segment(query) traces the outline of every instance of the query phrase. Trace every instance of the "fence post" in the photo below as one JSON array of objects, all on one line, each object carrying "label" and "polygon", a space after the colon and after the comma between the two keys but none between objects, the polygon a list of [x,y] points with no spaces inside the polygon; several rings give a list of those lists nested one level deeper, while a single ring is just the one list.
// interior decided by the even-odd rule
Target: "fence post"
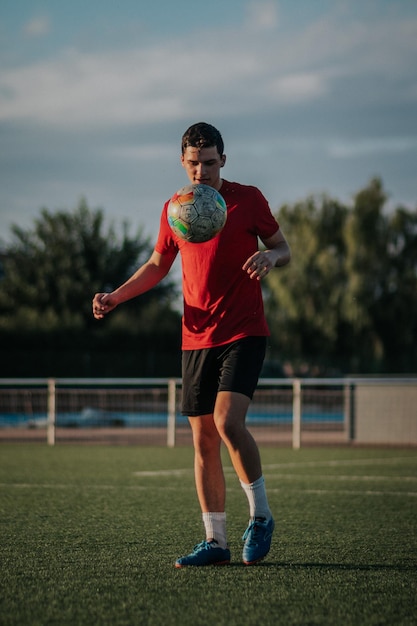
[{"label": "fence post", "polygon": [[48,379],[47,406],[47,445],[55,445],[55,437],[56,415],[56,388],[55,379],[50,378],[52,379]]},{"label": "fence post", "polygon": [[293,449],[300,449],[301,445],[301,383],[300,379],[293,379],[293,420],[292,441],[292,445]]},{"label": "fence post", "polygon": [[168,382],[168,407],[167,430],[167,447],[175,447],[176,431],[176,383],[175,379],[170,379]]},{"label": "fence post", "polygon": [[349,388],[349,441],[352,442],[355,440],[355,434],[356,436],[355,427],[356,427],[355,420],[355,385],[350,383]]}]

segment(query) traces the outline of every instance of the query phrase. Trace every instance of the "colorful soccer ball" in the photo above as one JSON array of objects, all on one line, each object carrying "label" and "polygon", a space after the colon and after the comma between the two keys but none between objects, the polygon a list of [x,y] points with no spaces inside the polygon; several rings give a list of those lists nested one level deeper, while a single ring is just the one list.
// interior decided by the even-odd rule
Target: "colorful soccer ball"
[{"label": "colorful soccer ball", "polygon": [[219,192],[214,188],[204,184],[191,184],[182,188],[174,194],[169,203],[167,212],[168,222],[173,232],[182,239],[192,243],[200,243],[208,241],[217,235],[225,225],[227,217],[227,209],[225,201]]}]

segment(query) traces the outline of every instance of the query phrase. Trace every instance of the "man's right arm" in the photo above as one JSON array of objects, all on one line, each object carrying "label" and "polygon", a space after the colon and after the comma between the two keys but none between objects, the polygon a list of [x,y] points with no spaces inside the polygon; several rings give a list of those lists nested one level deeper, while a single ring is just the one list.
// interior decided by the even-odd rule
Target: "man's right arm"
[{"label": "man's right arm", "polygon": [[149,260],[145,263],[124,283],[111,293],[96,293],[93,299],[93,314],[96,319],[101,319],[108,313],[120,304],[138,296],[153,288],[156,285],[167,275],[176,257],[176,253],[171,253],[162,255],[154,250]]}]

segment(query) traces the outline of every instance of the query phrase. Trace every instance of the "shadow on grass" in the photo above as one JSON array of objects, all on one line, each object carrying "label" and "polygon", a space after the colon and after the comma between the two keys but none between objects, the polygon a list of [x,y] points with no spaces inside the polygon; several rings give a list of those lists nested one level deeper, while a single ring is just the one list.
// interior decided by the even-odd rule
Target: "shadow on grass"
[{"label": "shadow on grass", "polygon": [[358,571],[387,571],[410,572],[417,572],[417,565],[395,564],[361,564],[321,563],[317,562],[305,563],[273,562],[267,561],[257,563],[249,566],[241,562],[232,562],[226,567],[247,568],[245,569],[260,568],[276,568],[292,570],[301,569],[310,569]]}]

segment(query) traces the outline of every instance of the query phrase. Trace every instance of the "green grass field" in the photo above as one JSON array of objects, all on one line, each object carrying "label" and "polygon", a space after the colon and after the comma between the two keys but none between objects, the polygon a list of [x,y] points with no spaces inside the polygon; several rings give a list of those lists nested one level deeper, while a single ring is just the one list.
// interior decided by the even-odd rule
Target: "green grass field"
[{"label": "green grass field", "polygon": [[417,624],[417,450],[312,448],[295,451],[279,448],[262,448],[265,478],[277,528],[270,554],[262,564],[251,568],[241,565],[241,538],[248,519],[246,499],[225,455],[228,490],[227,514],[232,563],[229,567],[175,570],[174,559],[190,550],[204,535],[194,489],[191,448],[166,448],[16,444],[0,445],[1,596],[0,601],[0,622],[1,626],[190,625],[303,625],[322,624],[350,626]]}]

